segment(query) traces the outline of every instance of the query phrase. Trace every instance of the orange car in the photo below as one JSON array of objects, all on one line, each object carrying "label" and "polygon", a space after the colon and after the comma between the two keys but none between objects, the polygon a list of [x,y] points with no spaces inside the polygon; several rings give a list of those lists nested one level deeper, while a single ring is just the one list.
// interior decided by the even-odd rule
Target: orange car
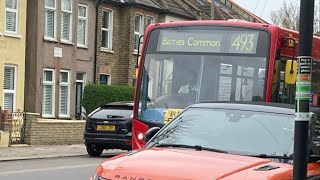
[{"label": "orange car", "polygon": [[[96,170],[96,174],[90,179],[97,180],[209,180],[221,179],[226,180],[260,180],[264,179],[275,180],[288,180],[292,179],[293,169],[292,161],[294,142],[294,106],[277,104],[263,103],[259,104],[255,103],[246,104],[242,103],[200,103],[189,107],[173,120],[161,129],[157,128],[150,128],[145,137],[148,142],[144,149],[137,150],[116,156],[101,163]],[[320,148],[319,119],[315,112],[312,117],[312,125],[310,129],[310,156],[308,166],[308,179],[320,179],[320,159],[319,152]]]}]

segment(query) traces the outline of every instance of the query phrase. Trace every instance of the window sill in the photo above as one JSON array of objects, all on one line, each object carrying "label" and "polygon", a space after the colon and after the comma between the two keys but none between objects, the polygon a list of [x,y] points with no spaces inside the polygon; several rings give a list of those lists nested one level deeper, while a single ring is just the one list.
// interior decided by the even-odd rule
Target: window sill
[{"label": "window sill", "polygon": [[[134,55],[138,55],[138,51],[136,50],[134,50],[133,53]],[[139,55],[141,55],[141,52],[139,52]]]},{"label": "window sill", "polygon": [[68,119],[71,117],[68,115],[59,115],[59,118]]},{"label": "window sill", "polygon": [[22,35],[15,34],[6,32],[2,34],[5,35],[3,36],[9,37],[21,39],[22,37]]},{"label": "window sill", "polygon": [[105,85],[111,85],[111,83],[101,83],[100,81],[100,84]]},{"label": "window sill", "polygon": [[89,48],[85,45],[78,44],[77,47],[83,49],[87,49]]},{"label": "window sill", "polygon": [[60,39],[62,40],[59,41],[63,44],[72,45],[74,45],[74,43],[70,41]]},{"label": "window sill", "polygon": [[52,115],[42,115],[42,118],[51,118],[49,119],[54,118],[56,117]]},{"label": "window sill", "polygon": [[0,36],[2,36],[4,34],[0,32]]},{"label": "window sill", "polygon": [[106,48],[101,47],[101,51],[103,52],[112,53],[113,55],[114,51],[111,50]]},{"label": "window sill", "polygon": [[47,41],[59,43],[58,42],[56,39],[47,37],[44,37],[44,40]]}]

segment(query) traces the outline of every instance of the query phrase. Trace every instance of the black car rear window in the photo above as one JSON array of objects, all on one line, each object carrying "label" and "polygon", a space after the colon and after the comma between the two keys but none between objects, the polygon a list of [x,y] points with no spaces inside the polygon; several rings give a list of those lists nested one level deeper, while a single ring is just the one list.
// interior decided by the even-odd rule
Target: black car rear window
[{"label": "black car rear window", "polygon": [[107,116],[113,116],[110,118],[126,118],[131,116],[133,112],[133,107],[129,106],[128,106],[106,107],[107,106],[103,107],[98,111],[94,113],[91,117],[92,118],[101,119],[105,119],[109,117]]}]

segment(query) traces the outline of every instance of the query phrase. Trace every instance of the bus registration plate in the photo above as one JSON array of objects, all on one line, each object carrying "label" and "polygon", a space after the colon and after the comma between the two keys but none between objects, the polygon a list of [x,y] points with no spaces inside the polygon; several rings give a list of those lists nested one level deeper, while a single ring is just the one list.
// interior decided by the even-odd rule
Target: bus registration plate
[{"label": "bus registration plate", "polygon": [[171,121],[174,117],[178,116],[183,110],[184,109],[167,109],[165,115],[164,120],[164,124],[166,124]]}]

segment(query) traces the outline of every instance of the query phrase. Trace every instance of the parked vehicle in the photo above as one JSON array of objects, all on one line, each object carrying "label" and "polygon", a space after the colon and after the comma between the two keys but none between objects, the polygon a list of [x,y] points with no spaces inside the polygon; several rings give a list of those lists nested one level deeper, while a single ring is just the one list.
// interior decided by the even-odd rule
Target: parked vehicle
[{"label": "parked vehicle", "polygon": [[89,155],[94,156],[100,156],[104,149],[114,149],[131,150],[132,122],[133,102],[113,102],[100,107],[88,115],[85,128],[84,138],[87,151]]},{"label": "parked vehicle", "polygon": [[[267,179],[271,180],[288,179],[292,179],[293,164],[294,130],[295,111],[294,106],[281,104],[272,104],[263,102],[261,103],[203,103],[191,105],[175,118],[162,128],[156,127],[151,128],[147,131],[145,139],[148,142],[144,148],[119,155],[103,162],[97,167],[96,175],[91,178],[92,180],[105,179],[126,179],[175,180],[190,179],[194,180],[215,179]],[[308,177],[316,179],[320,177],[320,161],[319,151],[319,127],[313,123],[319,123],[319,112],[312,115],[312,128],[310,128],[310,143],[310,155],[308,165]]]}]

